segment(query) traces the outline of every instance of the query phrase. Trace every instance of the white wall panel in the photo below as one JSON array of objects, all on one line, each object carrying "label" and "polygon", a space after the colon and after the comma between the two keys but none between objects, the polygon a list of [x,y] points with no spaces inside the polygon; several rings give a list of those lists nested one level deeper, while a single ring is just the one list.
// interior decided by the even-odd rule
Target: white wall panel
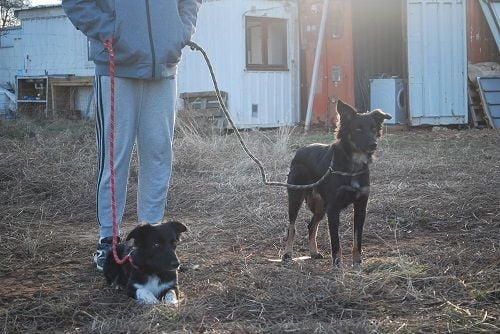
[{"label": "white wall panel", "polygon": [[85,36],[73,26],[60,6],[48,6],[18,12],[23,26],[16,32],[13,48],[0,48],[0,84],[7,82],[15,82],[15,76],[61,75],[94,76],[94,64],[88,60],[87,40]]},{"label": "white wall panel", "polygon": [[[228,105],[231,116],[239,128],[264,127],[270,127],[290,125],[298,121],[299,89],[298,50],[296,25],[296,9],[292,6],[284,8],[286,1],[244,0],[210,0],[204,2],[199,12],[197,30],[193,40],[202,46],[207,52],[213,65],[216,76],[221,90],[228,92]],[[288,63],[289,71],[247,71],[245,56],[245,15],[284,18],[288,20]],[[179,70],[179,93],[190,92],[210,91],[214,90],[207,67],[201,55],[186,48]],[[258,113],[252,113],[252,105],[258,105]]]},{"label": "white wall panel", "polygon": [[467,124],[468,114],[467,110],[466,79],[466,23],[466,5],[465,0],[408,0],[408,57],[410,125],[428,125]]},{"label": "white wall panel", "polygon": [[27,17],[23,19],[23,31],[22,35],[23,43],[23,61],[21,69],[21,75],[42,75],[73,74],[79,76],[91,76],[95,73],[93,63],[88,61],[87,39],[80,31],[76,30],[64,14],[61,7],[59,13],[55,12],[53,16],[41,17]]},{"label": "white wall panel", "polygon": [[0,46],[0,87],[15,87],[15,78],[16,72],[22,60],[20,45],[21,33],[21,28],[9,28],[2,31]]}]

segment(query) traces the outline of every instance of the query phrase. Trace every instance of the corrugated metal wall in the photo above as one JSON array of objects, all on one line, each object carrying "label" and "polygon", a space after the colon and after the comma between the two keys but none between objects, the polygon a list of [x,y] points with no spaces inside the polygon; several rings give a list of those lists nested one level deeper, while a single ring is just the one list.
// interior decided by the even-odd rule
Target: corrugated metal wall
[{"label": "corrugated metal wall", "polygon": [[[297,40],[297,26],[296,9],[292,3],[285,1],[212,0],[204,2],[199,13],[196,33],[193,40],[205,48],[211,60],[221,90],[228,92],[228,107],[234,121],[240,128],[263,127],[273,127],[293,124],[299,120],[299,60]],[[288,33],[288,71],[246,71],[245,45],[245,18],[247,16],[263,16],[287,19]],[[182,62],[179,69],[179,93],[190,92],[213,91],[213,85],[206,65],[201,55],[185,49]]]},{"label": "corrugated metal wall", "polygon": [[22,58],[20,45],[21,32],[21,28],[9,29],[1,30],[4,35],[0,38],[1,40],[0,53],[0,86],[7,85],[8,82],[11,87],[15,87],[15,76]]},{"label": "corrugated metal wall", "polygon": [[17,69],[21,71],[20,75],[31,76],[36,75],[73,74],[79,76],[94,76],[94,63],[88,61],[87,40],[85,36],[79,31],[75,29],[64,13],[61,7],[54,7],[49,9],[29,10],[31,11],[21,12],[20,17],[22,20],[22,51],[23,60],[17,65]]},{"label": "corrugated metal wall", "polygon": [[410,125],[428,125],[467,124],[468,113],[467,109],[466,80],[466,53],[465,18],[466,9],[464,0],[408,0],[408,53]]}]

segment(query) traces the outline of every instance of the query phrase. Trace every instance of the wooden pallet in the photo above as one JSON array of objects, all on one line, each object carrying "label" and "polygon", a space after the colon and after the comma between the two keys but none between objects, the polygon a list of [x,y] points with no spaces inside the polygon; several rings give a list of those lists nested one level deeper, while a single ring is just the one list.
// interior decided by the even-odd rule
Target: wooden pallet
[{"label": "wooden pallet", "polygon": [[[184,110],[180,111],[179,118],[181,121],[197,128],[198,131],[203,133],[218,132],[222,132],[226,127],[226,119],[223,113],[216,95],[215,91],[207,91],[205,92],[199,92],[181,93],[180,97],[184,102]],[[227,102],[228,96],[227,92],[220,92],[224,103],[227,107]]]},{"label": "wooden pallet", "polygon": [[469,113],[472,123],[473,128],[488,127],[492,127],[489,123],[488,119],[485,115],[484,110],[482,106],[480,95],[477,89],[471,81],[468,82],[468,101]]}]

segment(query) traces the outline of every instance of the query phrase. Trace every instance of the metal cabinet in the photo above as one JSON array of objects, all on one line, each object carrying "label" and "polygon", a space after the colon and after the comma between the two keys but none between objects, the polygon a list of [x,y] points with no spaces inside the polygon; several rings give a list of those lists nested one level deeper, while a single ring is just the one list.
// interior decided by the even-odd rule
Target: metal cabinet
[{"label": "metal cabinet", "polygon": [[402,79],[398,78],[389,78],[385,79],[370,79],[370,109],[381,109],[392,116],[392,120],[385,120],[385,124],[402,124],[406,122],[406,118],[404,108],[404,83]]}]

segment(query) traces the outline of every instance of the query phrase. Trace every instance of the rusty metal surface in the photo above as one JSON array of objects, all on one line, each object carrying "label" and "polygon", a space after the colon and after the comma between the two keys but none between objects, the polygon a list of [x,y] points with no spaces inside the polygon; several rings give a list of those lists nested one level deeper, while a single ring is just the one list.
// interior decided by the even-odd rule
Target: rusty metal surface
[{"label": "rusty metal surface", "polygon": [[[350,104],[354,104],[354,88],[352,35],[351,0],[332,0],[329,5],[328,17],[318,79],[313,107],[312,123],[318,123],[333,126],[337,120],[337,116],[334,110],[334,103],[336,99],[341,99]],[[316,0],[301,1],[299,10],[300,16],[300,31],[303,66],[306,66],[302,78],[302,96],[307,98],[307,93],[310,86],[316,45],[317,41],[322,10],[322,1]]]},{"label": "rusty metal surface", "polygon": [[467,1],[467,36],[468,58],[468,62],[473,64],[475,63],[495,61],[500,63],[500,56],[494,39],[483,13],[480,5],[478,1]]}]

